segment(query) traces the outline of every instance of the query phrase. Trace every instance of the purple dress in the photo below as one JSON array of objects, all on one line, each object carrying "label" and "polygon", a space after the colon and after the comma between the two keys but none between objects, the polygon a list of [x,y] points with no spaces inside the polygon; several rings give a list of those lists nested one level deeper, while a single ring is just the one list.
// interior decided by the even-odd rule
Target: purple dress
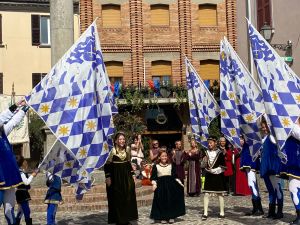
[{"label": "purple dress", "polygon": [[184,185],[185,174],[184,165],[185,161],[184,152],[183,150],[175,150],[175,152],[173,156],[173,161],[176,166],[176,175],[179,180],[180,178],[180,180]]},{"label": "purple dress", "polygon": [[187,185],[187,193],[191,196],[195,195],[199,195],[201,190],[201,182],[200,178],[201,174],[200,165],[200,159],[201,157],[199,151],[196,153],[194,153],[190,155],[188,153],[184,153],[185,157],[184,155],[185,158],[188,162],[188,166]]}]

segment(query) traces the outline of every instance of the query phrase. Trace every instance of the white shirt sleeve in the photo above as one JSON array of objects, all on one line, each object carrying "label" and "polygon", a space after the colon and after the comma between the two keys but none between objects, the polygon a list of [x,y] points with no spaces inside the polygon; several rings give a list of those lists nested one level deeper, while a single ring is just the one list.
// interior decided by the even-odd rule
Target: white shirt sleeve
[{"label": "white shirt sleeve", "polygon": [[300,126],[296,124],[294,124],[292,130],[291,135],[298,140],[300,140]]},{"label": "white shirt sleeve", "polygon": [[276,141],[274,136],[270,134],[270,141],[274,144],[276,144]]},{"label": "white shirt sleeve", "polygon": [[31,174],[28,179],[25,174],[25,173],[22,172],[21,174],[21,178],[23,182],[25,185],[29,185],[32,181],[33,180],[33,176]]},{"label": "white shirt sleeve", "polygon": [[25,116],[25,112],[24,111],[20,109],[5,125],[4,123],[3,129],[4,127],[4,131],[6,135],[9,135],[10,133],[14,128],[15,127],[19,124],[24,117]]},{"label": "white shirt sleeve", "polygon": [[6,122],[11,119],[14,114],[8,109],[4,110],[4,111],[0,113],[0,126],[4,124]]}]

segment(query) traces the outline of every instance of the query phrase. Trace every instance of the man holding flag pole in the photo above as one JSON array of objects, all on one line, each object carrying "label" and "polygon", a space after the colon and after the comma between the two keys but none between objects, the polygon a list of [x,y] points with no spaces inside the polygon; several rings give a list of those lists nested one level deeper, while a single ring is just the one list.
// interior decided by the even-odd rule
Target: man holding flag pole
[{"label": "man holding flag pole", "polygon": [[[253,57],[256,65],[263,94],[266,116],[270,123],[269,129],[266,122],[263,126],[264,130],[270,129],[272,135],[275,137],[273,142],[277,143],[278,149],[274,150],[272,154],[277,154],[285,165],[276,165],[273,175],[277,175],[280,170],[285,167],[289,168],[293,163],[294,160],[287,154],[287,150],[299,152],[298,148],[292,149],[286,149],[290,147],[288,140],[291,134],[294,136],[295,123],[298,121],[300,113],[300,94],[299,79],[297,76],[270,45],[253,26],[248,20],[249,41],[250,40]],[[269,215],[267,216],[277,219],[283,217],[282,211],[283,205],[283,194],[281,190],[279,179],[275,178],[271,180],[271,184],[267,185],[270,196],[270,202]],[[289,189],[294,202],[297,214],[297,219],[290,224],[300,224],[299,217],[300,216],[299,207],[300,186],[299,177],[290,173],[290,182]],[[276,215],[275,213],[275,207],[276,199],[278,208]],[[265,163],[266,159],[262,159],[262,163]]]},{"label": "man holding flag pole", "polygon": [[220,210],[219,219],[224,219],[225,215],[224,195],[226,191],[224,174],[225,168],[225,157],[221,150],[217,148],[217,142],[216,137],[210,136],[208,130],[209,125],[214,118],[218,116],[219,112],[219,107],[216,101],[205,85],[188,59],[186,57],[186,72],[188,95],[189,100],[190,116],[193,134],[195,135],[195,140],[200,143],[206,148],[205,153],[204,161],[203,165],[206,171],[203,193],[204,191],[204,212],[202,216],[202,220],[207,220],[208,216],[208,205],[210,196],[218,195]]},{"label": "man holding flag pole", "polygon": [[80,199],[84,193],[91,188],[91,173],[96,169],[102,167],[105,163],[109,156],[113,145],[111,137],[114,132],[114,128],[112,117],[117,111],[110,88],[110,83],[106,71],[100,46],[99,36],[97,31],[96,20],[89,27],[51,70],[47,75],[32,91],[25,99],[31,107],[43,120],[58,140],[38,167],[59,176],[66,181],[76,187],[76,194]]}]

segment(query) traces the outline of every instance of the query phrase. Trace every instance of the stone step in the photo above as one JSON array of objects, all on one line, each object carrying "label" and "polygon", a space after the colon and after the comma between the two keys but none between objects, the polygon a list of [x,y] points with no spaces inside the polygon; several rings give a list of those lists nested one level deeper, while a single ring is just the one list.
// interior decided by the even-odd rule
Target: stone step
[{"label": "stone step", "polygon": [[[58,211],[64,212],[69,211],[67,212],[86,211],[95,211],[93,210],[100,211],[107,211],[107,201],[103,201],[97,202],[87,203],[79,201],[76,204],[72,203],[65,203],[61,205],[58,206]],[[144,206],[148,206],[152,204],[153,196],[153,194],[151,194],[146,196],[140,197],[137,198],[137,206],[140,207]],[[36,205],[30,204],[31,211],[34,212],[46,212],[47,208],[47,204],[38,204]]]},{"label": "stone step", "polygon": [[[84,196],[80,203],[89,203],[105,201],[107,200],[107,196],[105,191],[105,193],[93,193],[87,192],[89,193],[84,194]],[[137,188],[136,191],[136,196],[139,197],[147,196],[153,194],[152,187],[143,187],[141,188]],[[44,202],[45,194],[43,195],[31,195],[31,199],[32,199],[30,203],[32,205],[36,205],[41,204]],[[63,195],[63,199],[65,203],[68,203],[77,204],[77,199],[76,201],[74,193],[70,194],[70,193],[67,195]]]},{"label": "stone step", "polygon": [[[30,194],[33,196],[37,195],[38,196],[44,195],[42,196],[44,196],[48,189],[47,187],[33,187],[33,188],[29,190]],[[100,184],[93,186],[90,191],[87,192],[89,193],[106,193],[106,188],[105,184]],[[71,186],[62,186],[62,190],[61,192],[63,196],[70,194],[70,195],[74,195],[74,188]],[[142,187],[141,182],[142,181],[137,181],[136,184],[136,189],[138,189]]]}]

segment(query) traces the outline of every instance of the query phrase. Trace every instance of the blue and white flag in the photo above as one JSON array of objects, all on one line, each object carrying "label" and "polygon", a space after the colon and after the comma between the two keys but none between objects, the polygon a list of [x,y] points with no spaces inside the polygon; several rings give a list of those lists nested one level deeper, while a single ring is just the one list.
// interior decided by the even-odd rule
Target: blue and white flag
[{"label": "blue and white flag", "polygon": [[236,97],[237,92],[234,83],[234,76],[231,76],[231,68],[228,49],[227,49],[223,40],[221,40],[220,45],[220,104],[221,126],[221,131],[228,140],[235,146],[240,147],[240,125],[238,115],[239,115],[237,103],[237,95]]},{"label": "blue and white flag", "polygon": [[192,65],[186,57],[185,61],[186,65],[186,74],[188,94],[190,114],[190,119],[191,123],[192,131],[195,137],[195,140],[200,143],[207,148],[208,144],[207,139],[209,135],[208,128],[211,122],[214,118],[218,116],[219,112],[219,108],[218,104],[204,83],[201,79]]},{"label": "blue and white flag", "polygon": [[[254,160],[259,154],[261,147],[262,147],[260,131],[257,123],[259,119],[265,112],[262,94],[262,92],[260,88],[243,63],[235,51],[225,37],[224,40],[221,44],[221,58],[220,62],[221,80],[223,76],[229,76],[229,78],[223,81],[230,81],[224,84],[221,82],[221,86],[230,87],[234,90],[235,96],[235,103],[236,110],[235,110],[238,121],[233,121],[238,123],[236,128],[240,133],[244,135],[246,140],[249,145],[251,154]],[[224,111],[221,110],[221,114],[222,122],[224,117],[225,122],[230,119],[227,112],[225,107]],[[223,68],[225,58],[227,60],[226,67],[228,64],[228,69]],[[224,97],[224,95],[228,99],[226,93],[222,93],[221,96]],[[224,71],[228,73],[228,75],[223,75]],[[226,101],[223,105],[227,104],[228,100],[224,100]],[[239,140],[234,139],[238,141],[238,145],[240,144]],[[221,104],[223,102],[221,99]]]},{"label": "blue and white flag", "polygon": [[99,168],[104,165],[108,157],[113,144],[111,139],[114,129],[112,116],[117,110],[110,87],[110,83],[106,71],[100,46],[99,38],[95,21],[94,21],[70,49],[64,55],[41,82],[32,90],[31,94],[26,97],[28,104],[36,111],[53,133],[73,154],[79,162],[81,167],[89,173],[93,172],[95,168]]},{"label": "blue and white flag", "polygon": [[45,170],[51,173],[59,176],[66,181],[76,187],[80,184],[85,187],[85,191],[86,190],[90,189],[89,175],[85,169],[81,165],[72,152],[68,149],[62,144],[57,139],[51,149],[45,157],[39,167],[40,170]]},{"label": "blue and white flag", "polygon": [[293,126],[300,114],[300,85],[299,79],[296,75],[278,54],[253,26],[248,20],[249,41],[250,40],[252,52],[255,64],[256,65],[262,90],[265,106],[266,113],[271,123],[271,131],[276,138],[280,150],[284,146],[285,142],[289,136]]}]

